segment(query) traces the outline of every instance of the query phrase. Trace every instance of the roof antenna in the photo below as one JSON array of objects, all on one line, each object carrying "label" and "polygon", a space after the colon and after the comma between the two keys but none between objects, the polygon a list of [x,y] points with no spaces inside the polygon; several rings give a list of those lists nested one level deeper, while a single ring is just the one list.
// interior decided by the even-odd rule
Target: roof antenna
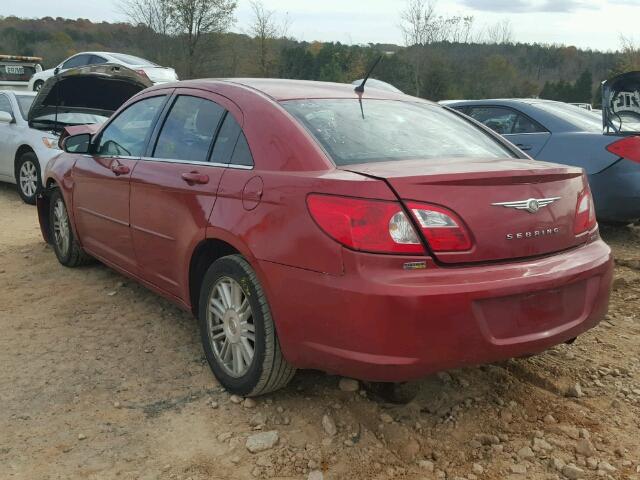
[{"label": "roof antenna", "polygon": [[375,61],[374,63],[367,72],[365,77],[360,85],[355,87],[355,91],[359,93],[364,93],[366,83],[373,72],[374,70],[382,59],[383,55],[381,54]]}]

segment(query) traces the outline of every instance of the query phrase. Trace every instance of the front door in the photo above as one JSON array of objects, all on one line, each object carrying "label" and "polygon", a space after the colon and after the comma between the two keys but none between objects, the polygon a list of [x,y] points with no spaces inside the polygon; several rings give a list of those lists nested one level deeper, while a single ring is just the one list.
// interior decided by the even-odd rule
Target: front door
[{"label": "front door", "polygon": [[[4,123],[0,122],[0,180],[6,181],[14,178],[14,159],[16,144],[15,140],[17,127],[15,123]],[[0,111],[11,114],[15,117],[9,97],[5,93],[0,93]]]},{"label": "front door", "polygon": [[145,149],[152,130],[166,97],[162,95],[142,99],[123,110],[96,138],[93,155],[79,156],[73,169],[74,188],[73,193],[73,204],[76,225],[83,247],[90,253],[101,259],[114,264],[131,273],[137,273],[137,263],[131,237],[129,213],[130,181],[132,172]]},{"label": "front door", "polygon": [[179,89],[171,101],[172,105],[163,122],[156,127],[155,143],[149,146],[146,157],[139,162],[133,174],[131,184],[131,223],[134,246],[143,278],[170,294],[188,303],[188,280],[190,257],[198,243],[204,239],[209,217],[215,204],[218,186],[240,131],[239,123],[233,118],[241,115],[237,107],[226,99],[208,92]]}]

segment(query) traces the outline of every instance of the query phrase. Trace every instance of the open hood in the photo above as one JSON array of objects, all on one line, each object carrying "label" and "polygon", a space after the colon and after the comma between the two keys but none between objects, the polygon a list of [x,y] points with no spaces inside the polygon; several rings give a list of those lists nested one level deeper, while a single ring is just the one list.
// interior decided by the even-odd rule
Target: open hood
[{"label": "open hood", "polygon": [[117,64],[100,64],[68,70],[47,80],[34,100],[28,115],[29,125],[33,128],[59,130],[71,125],[102,123],[108,118],[124,103],[134,95],[152,85],[151,81],[132,70]]},{"label": "open hood", "polygon": [[602,88],[603,94],[603,121],[605,133],[612,134],[640,134],[640,72],[636,71],[619,75],[607,81],[603,82]]}]

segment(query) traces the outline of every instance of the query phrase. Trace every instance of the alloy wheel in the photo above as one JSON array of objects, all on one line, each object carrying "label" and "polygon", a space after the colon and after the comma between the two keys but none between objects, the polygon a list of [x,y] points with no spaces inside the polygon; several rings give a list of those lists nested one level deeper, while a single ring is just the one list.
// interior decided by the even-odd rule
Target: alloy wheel
[{"label": "alloy wheel", "polygon": [[68,217],[65,205],[62,199],[58,198],[54,206],[54,213],[53,217],[54,239],[59,252],[64,255],[66,254],[69,248],[70,240],[70,231]]},{"label": "alloy wheel", "polygon": [[35,164],[31,161],[26,161],[20,166],[19,176],[19,180],[20,188],[25,197],[32,197],[36,194],[38,185],[38,177],[37,168]]},{"label": "alloy wheel", "polygon": [[209,296],[207,316],[207,327],[209,339],[214,355],[218,363],[228,375],[238,378],[246,374],[251,366],[255,355],[255,329],[252,310],[248,299],[239,283],[229,277],[221,277],[214,285]]}]

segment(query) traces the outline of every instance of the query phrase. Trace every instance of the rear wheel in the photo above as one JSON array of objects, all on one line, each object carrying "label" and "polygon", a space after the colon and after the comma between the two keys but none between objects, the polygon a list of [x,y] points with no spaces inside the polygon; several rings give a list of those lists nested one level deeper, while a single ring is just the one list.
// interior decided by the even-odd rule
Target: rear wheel
[{"label": "rear wheel", "polygon": [[18,192],[24,202],[33,205],[36,203],[36,197],[41,189],[41,178],[39,162],[37,156],[32,152],[26,152],[21,155],[16,163],[15,172],[15,176]]},{"label": "rear wheel", "polygon": [[50,228],[49,237],[51,240],[58,261],[63,265],[69,267],[77,267],[86,264],[91,263],[92,259],[80,246],[75,236],[70,224],[67,209],[62,195],[59,189],[54,189],[50,197],[49,222]]},{"label": "rear wheel", "polygon": [[265,295],[254,271],[246,260],[241,255],[231,255],[220,259],[213,263],[205,275],[200,293],[199,312],[199,320],[204,351],[209,364],[216,377],[229,392],[245,396],[255,396],[268,393],[286,386],[295,373],[295,369],[287,363],[282,354],[269,307]]}]

